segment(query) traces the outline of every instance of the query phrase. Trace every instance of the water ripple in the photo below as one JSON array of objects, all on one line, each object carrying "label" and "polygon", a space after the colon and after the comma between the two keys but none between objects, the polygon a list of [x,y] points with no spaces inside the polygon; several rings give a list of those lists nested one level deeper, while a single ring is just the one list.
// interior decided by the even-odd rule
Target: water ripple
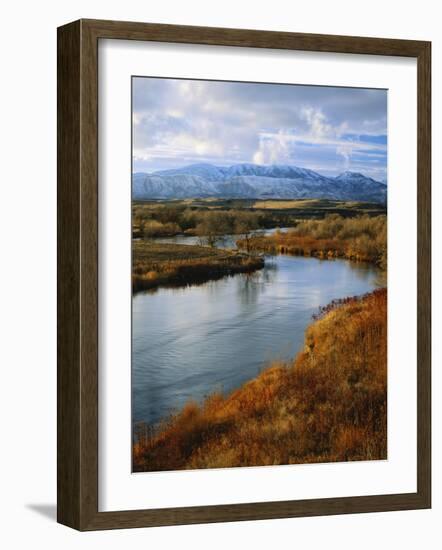
[{"label": "water ripple", "polygon": [[184,289],[160,289],[154,294],[137,294],[133,299],[132,368],[133,398],[133,421],[156,422],[174,411],[179,410],[189,398],[199,401],[214,390],[227,392],[253,377],[272,359],[287,359],[293,357],[302,345],[305,329],[317,308],[336,298],[365,293],[375,288],[378,275],[376,268],[344,261],[321,261],[316,259],[280,256],[273,258],[270,266],[252,275],[239,275]]}]

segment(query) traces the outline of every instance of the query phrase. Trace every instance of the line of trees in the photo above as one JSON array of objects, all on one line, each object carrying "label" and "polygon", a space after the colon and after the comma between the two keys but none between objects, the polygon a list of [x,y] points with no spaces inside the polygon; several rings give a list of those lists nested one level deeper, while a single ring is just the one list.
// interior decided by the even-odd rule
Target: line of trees
[{"label": "line of trees", "polygon": [[[280,217],[275,217],[274,212],[256,211],[240,208],[219,209],[211,208],[191,208],[180,205],[176,206],[160,205],[145,205],[135,204],[133,208],[133,236],[150,238],[159,237],[166,237],[184,233],[190,235],[207,235],[234,234],[249,235],[249,229],[272,227],[284,225],[287,220]],[[213,238],[208,238],[211,243]]]},{"label": "line of trees", "polygon": [[214,247],[222,240],[225,235],[240,235],[248,244],[252,234],[256,229],[265,226],[265,217],[262,213],[246,210],[193,210],[189,208],[167,207],[161,207],[156,209],[135,208],[133,214],[135,236],[148,238],[173,236],[182,233],[198,236],[202,244]]}]

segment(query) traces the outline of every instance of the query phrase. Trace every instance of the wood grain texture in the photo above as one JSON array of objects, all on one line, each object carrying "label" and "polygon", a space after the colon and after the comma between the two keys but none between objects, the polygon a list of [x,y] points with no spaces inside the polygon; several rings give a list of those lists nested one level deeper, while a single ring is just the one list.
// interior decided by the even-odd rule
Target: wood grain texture
[{"label": "wood grain texture", "polygon": [[342,53],[381,55],[395,55],[417,57],[426,43],[421,41],[327,35],[237,29],[173,25],[115,21],[81,20],[86,28],[94,35],[101,38],[182,43],[247,47]]},{"label": "wood grain texture", "polygon": [[423,47],[418,58],[418,138],[417,177],[418,181],[417,202],[417,222],[418,226],[417,245],[417,264],[418,272],[417,283],[418,287],[417,292],[418,299],[417,308],[417,407],[418,477],[417,475],[418,492],[431,508],[431,43],[426,43]]},{"label": "wood grain texture", "polygon": [[[322,515],[428,508],[431,504],[431,425],[430,421],[431,287],[430,272],[431,98],[430,91],[431,51],[429,42],[370,38],[197,27],[109,21],[81,20],[58,28],[58,411],[58,522],[80,530],[105,529]],[[417,493],[292,501],[113,512],[98,512],[98,120],[98,40],[103,38],[311,51],[416,57],[418,62],[418,390],[418,448]]]},{"label": "wood grain texture", "polygon": [[80,367],[80,305],[79,301],[80,285],[80,193],[79,185],[80,177],[80,23],[76,22],[58,31],[58,79],[57,83],[58,105],[57,130],[58,134],[57,169],[57,261],[58,265],[57,276],[57,412],[58,416],[57,423],[57,513],[58,521],[74,527],[79,527],[79,512],[81,499],[80,482],[80,432],[79,428],[81,409],[80,390],[81,386]]}]

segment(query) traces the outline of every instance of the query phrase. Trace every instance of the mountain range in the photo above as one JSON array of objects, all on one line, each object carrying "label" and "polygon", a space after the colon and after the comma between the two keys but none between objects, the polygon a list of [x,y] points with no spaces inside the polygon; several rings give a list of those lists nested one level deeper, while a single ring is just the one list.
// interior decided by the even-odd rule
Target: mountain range
[{"label": "mountain range", "polygon": [[180,168],[158,171],[151,173],[134,173],[132,177],[132,197],[136,200],[159,199],[177,199],[215,197],[224,198],[259,199],[275,198],[279,199],[314,198],[341,200],[352,200],[382,203],[386,203],[387,195],[387,185],[360,173],[347,171],[336,177],[327,177],[308,169],[285,165],[273,165],[267,166],[252,164],[238,164],[227,167],[221,167],[208,164],[194,164]]}]

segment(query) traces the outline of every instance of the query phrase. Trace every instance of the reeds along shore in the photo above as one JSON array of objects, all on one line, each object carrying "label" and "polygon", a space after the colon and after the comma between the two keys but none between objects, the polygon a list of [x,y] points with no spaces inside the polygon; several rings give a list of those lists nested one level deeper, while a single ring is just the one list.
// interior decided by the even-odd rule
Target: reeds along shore
[{"label": "reeds along shore", "polygon": [[137,427],[133,451],[133,471],[150,471],[304,463],[383,459],[387,458],[387,290],[379,289],[361,298],[352,298],[336,302],[321,311],[306,331],[304,348],[292,362],[285,363],[275,362],[259,375],[226,397],[216,393],[208,397],[203,404],[189,403],[176,415],[154,430],[143,424]]},{"label": "reeds along shore", "polygon": [[318,257],[323,259],[342,258],[373,263],[382,269],[386,269],[387,261],[387,216],[370,217],[365,215],[350,219],[335,215],[330,215],[321,220],[309,220],[301,222],[294,228],[284,232],[278,231],[274,234],[269,236],[254,236],[246,240],[241,238],[237,243],[239,248],[270,253],[280,253]]}]

